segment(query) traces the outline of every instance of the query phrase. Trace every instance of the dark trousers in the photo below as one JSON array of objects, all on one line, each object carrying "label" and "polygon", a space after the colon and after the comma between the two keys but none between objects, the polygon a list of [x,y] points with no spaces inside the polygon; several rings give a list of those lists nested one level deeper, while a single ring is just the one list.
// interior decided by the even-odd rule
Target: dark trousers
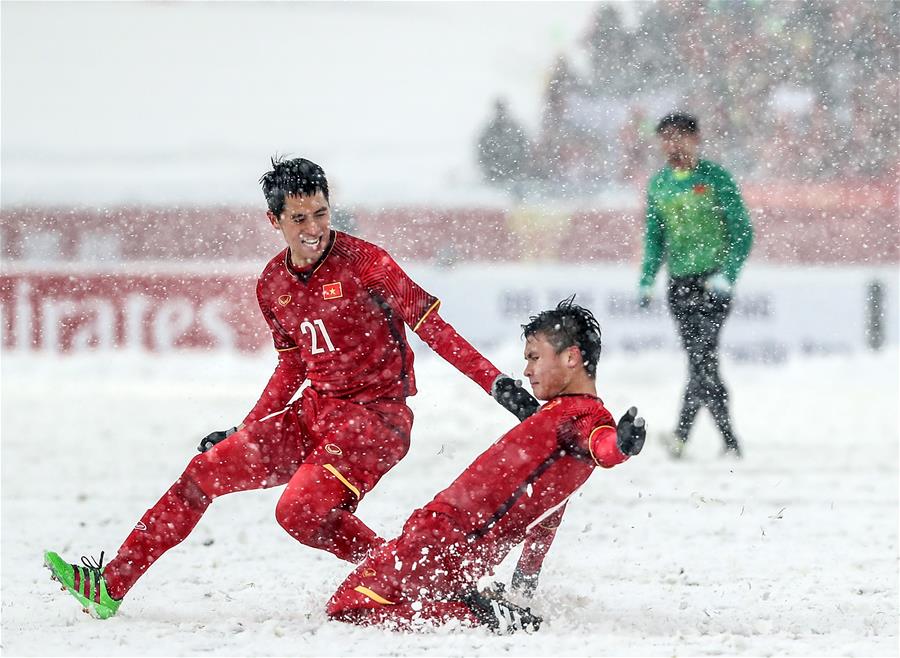
[{"label": "dark trousers", "polygon": [[685,389],[676,435],[686,441],[699,409],[704,405],[708,408],[725,441],[726,447],[737,448],[737,442],[732,430],[728,406],[728,392],[720,376],[718,353],[720,331],[729,312],[731,303],[730,297],[716,295],[707,291],[704,284],[709,274],[670,279],[668,293],[669,306],[678,328],[682,343],[688,357],[689,380]]}]

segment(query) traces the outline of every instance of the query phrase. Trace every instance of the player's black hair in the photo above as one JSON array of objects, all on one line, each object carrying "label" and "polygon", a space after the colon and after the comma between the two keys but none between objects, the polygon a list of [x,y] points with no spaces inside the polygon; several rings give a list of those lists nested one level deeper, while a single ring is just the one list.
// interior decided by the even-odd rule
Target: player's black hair
[{"label": "player's black hair", "polygon": [[298,195],[311,196],[321,191],[326,200],[329,201],[329,191],[327,179],[324,170],[317,164],[304,158],[286,159],[276,155],[271,158],[272,170],[264,174],[260,180],[269,210],[278,217],[284,209],[285,195]]},{"label": "player's black hair", "polygon": [[690,114],[682,112],[671,112],[660,119],[656,127],[656,133],[660,134],[664,129],[671,128],[680,132],[693,134],[698,132],[699,128],[699,124],[697,118]]},{"label": "player's black hair", "polygon": [[577,346],[581,353],[585,369],[591,378],[595,378],[597,365],[601,351],[601,327],[591,311],[574,303],[574,295],[561,301],[555,309],[544,311],[535,316],[531,316],[527,324],[522,325],[523,335],[527,338],[539,332],[543,334],[555,349],[557,354],[570,347]]}]

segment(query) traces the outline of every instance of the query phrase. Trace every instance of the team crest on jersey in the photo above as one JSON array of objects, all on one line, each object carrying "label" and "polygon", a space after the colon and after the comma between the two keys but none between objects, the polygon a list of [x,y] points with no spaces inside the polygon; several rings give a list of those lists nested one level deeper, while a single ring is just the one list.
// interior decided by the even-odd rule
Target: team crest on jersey
[{"label": "team crest on jersey", "polygon": [[341,448],[335,444],[329,443],[324,446],[325,451],[333,455],[342,455],[343,453]]},{"label": "team crest on jersey", "polygon": [[283,294],[285,295],[281,295],[278,299],[278,303],[283,306],[284,306],[288,305],[291,301],[292,298],[290,294]]},{"label": "team crest on jersey", "polygon": [[332,300],[340,298],[343,296],[341,282],[333,282],[335,283],[324,284],[322,289],[323,291],[323,300]]}]

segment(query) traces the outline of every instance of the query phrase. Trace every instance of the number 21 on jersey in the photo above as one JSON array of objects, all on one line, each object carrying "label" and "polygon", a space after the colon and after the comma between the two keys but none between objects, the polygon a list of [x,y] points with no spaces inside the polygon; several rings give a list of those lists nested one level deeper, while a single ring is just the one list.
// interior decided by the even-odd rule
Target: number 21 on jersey
[{"label": "number 21 on jersey", "polygon": [[[319,354],[326,351],[333,352],[335,348],[332,342],[325,326],[321,319],[316,319],[311,322],[307,320],[302,322],[300,326],[301,333],[310,335],[311,339],[311,355]],[[325,344],[325,348],[319,345],[320,335]]]}]

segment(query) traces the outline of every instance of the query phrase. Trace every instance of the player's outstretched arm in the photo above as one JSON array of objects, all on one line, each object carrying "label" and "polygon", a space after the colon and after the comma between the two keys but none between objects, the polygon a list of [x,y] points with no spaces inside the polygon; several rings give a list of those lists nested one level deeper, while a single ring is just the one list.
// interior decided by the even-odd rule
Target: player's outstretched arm
[{"label": "player's outstretched arm", "polygon": [[286,406],[305,380],[306,376],[306,366],[298,349],[294,349],[287,351],[280,351],[278,363],[266,386],[257,402],[238,427],[241,427],[282,409]]},{"label": "player's outstretched arm", "polygon": [[383,299],[424,342],[445,360],[476,383],[490,395],[492,384],[501,372],[439,315],[440,300],[423,289],[381,248],[369,245],[369,256],[364,267],[359,273],[363,282],[378,298]]},{"label": "player's outstretched arm", "polygon": [[421,321],[415,331],[430,347],[447,361],[478,384],[492,396],[499,404],[512,413],[521,421],[527,418],[537,411],[540,405],[536,399],[522,387],[521,383],[502,373],[459,334],[450,324],[444,321],[434,309],[430,314]]},{"label": "player's outstretched arm", "polygon": [[521,383],[502,373],[437,314],[434,310],[415,331],[430,347],[447,361],[482,387],[502,406],[522,421],[536,412],[540,406],[537,400],[523,388]]},{"label": "player's outstretched arm", "polygon": [[637,407],[631,407],[620,419],[615,427],[606,425],[597,428],[590,434],[589,445],[591,455],[597,465],[603,468],[610,468],[627,460],[641,451],[646,437],[646,430],[644,418],[637,416]]},{"label": "player's outstretched arm", "polygon": [[536,411],[538,404],[534,398],[498,369],[439,315],[440,301],[419,287],[385,251],[378,249],[375,253],[381,255],[362,274],[363,281],[375,292],[389,303],[420,338],[445,360],[476,383],[503,406],[522,420]]},{"label": "player's outstretched arm", "polygon": [[299,351],[293,350],[279,353],[279,362],[258,401],[240,424],[226,430],[212,432],[202,439],[198,447],[198,451],[203,453],[241,429],[248,423],[253,422],[285,407],[304,381],[306,374],[306,368],[299,355]]}]

